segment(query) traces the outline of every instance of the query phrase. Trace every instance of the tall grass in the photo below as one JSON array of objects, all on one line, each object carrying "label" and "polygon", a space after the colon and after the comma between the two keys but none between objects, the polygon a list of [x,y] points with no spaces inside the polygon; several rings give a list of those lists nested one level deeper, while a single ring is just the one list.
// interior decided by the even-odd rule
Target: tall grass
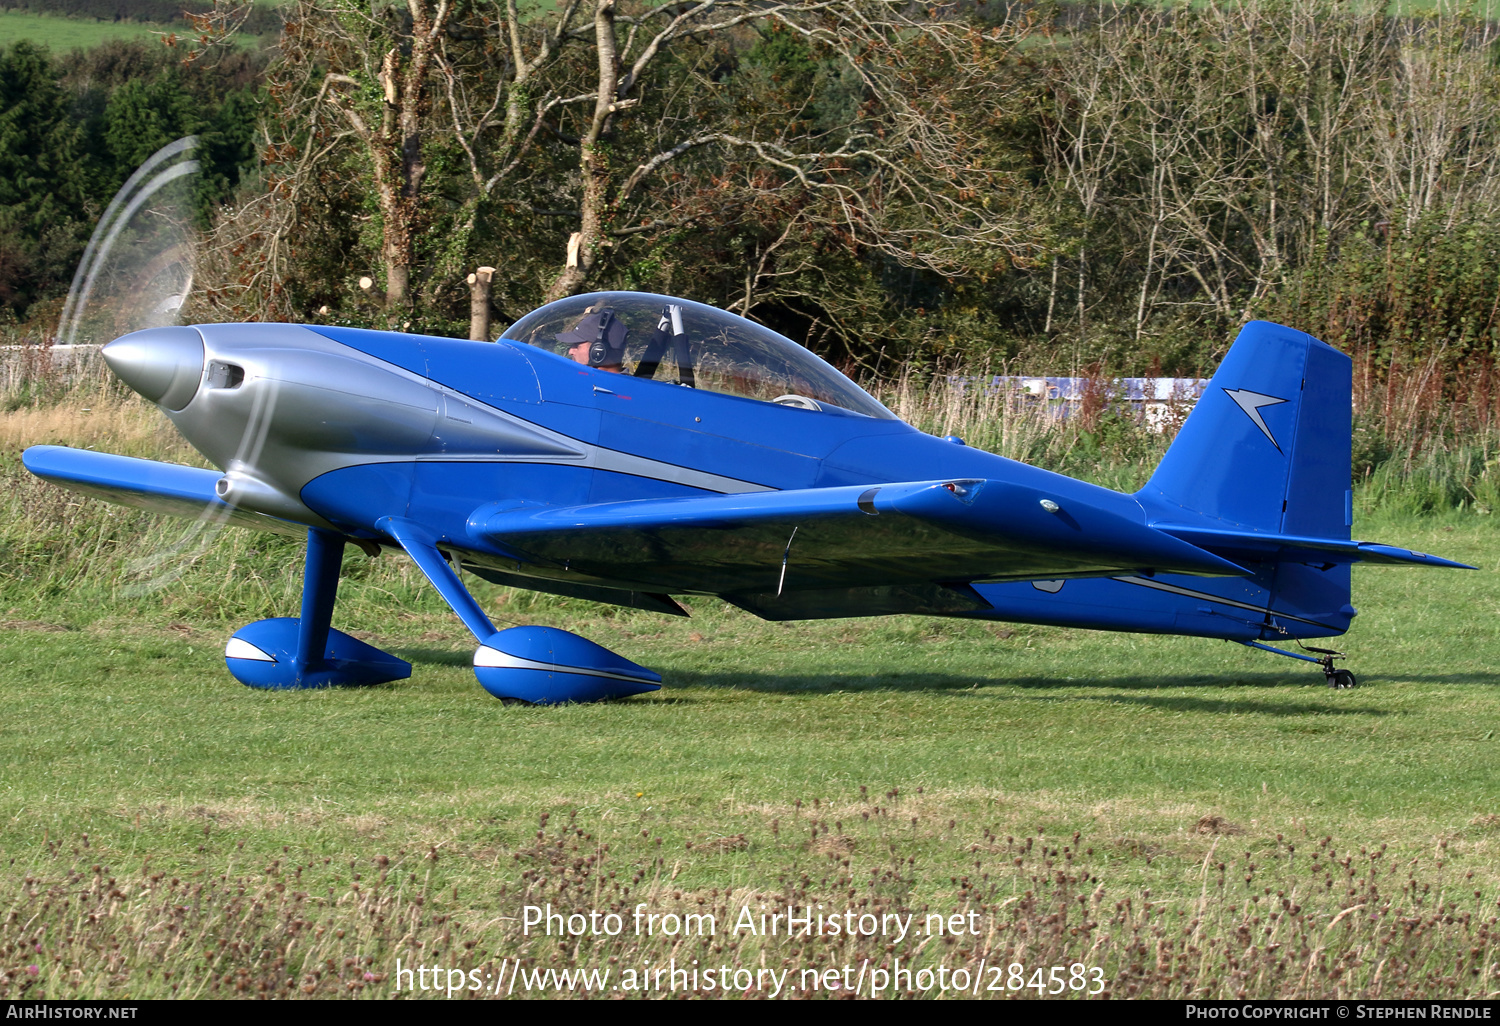
[{"label": "tall grass", "polygon": [[[1111,867],[1133,851],[1130,839],[1007,835],[984,827],[967,843],[972,865],[940,907],[922,900],[908,836],[945,827],[890,792],[879,798],[862,787],[860,797],[836,808],[796,802],[756,845],[778,884],[683,890],[672,866],[681,857],[648,831],[614,851],[572,813],[542,814],[533,838],[510,847],[453,851],[400,849],[340,864],[288,848],[267,864],[245,864],[233,832],[205,824],[199,853],[218,873],[157,870],[149,863],[90,848],[89,835],[50,841],[0,889],[0,998],[321,997],[415,993],[445,997],[629,995],[772,996],[771,966],[783,997],[844,996],[857,983],[861,996],[1268,999],[1487,998],[1498,984],[1496,903],[1447,866],[1444,845],[1431,858],[1396,861],[1382,847],[1346,850],[1330,837],[1236,843],[1234,825],[1206,817],[1201,831],[1220,835],[1200,863],[1198,896],[1157,897],[1112,879]],[[912,932],[878,929],[736,931],[743,915],[790,908],[797,916],[852,912],[866,924],[908,922]],[[614,933],[526,923],[525,907],[618,918]],[[634,915],[641,904],[660,917],[696,915],[697,930],[640,929]],[[470,871],[491,877],[490,889],[470,894]],[[730,851],[752,845],[741,835],[716,842]]]},{"label": "tall grass", "polygon": [[1117,490],[1133,491],[1143,485],[1167,448],[1173,433],[1150,431],[1127,402],[1118,398],[1109,380],[1092,381],[1077,409],[1069,410],[1064,402],[1043,400],[1014,388],[985,387],[992,375],[986,372],[923,380],[910,375],[886,384],[875,383],[871,387],[900,418],[933,435],[961,437],[967,444],[1022,462],[1086,479]]},{"label": "tall grass", "polygon": [[[1352,468],[1357,508],[1362,512],[1423,513],[1455,509],[1484,514],[1500,508],[1500,425],[1491,413],[1500,408],[1500,376],[1478,369],[1472,374],[1437,369],[1433,364],[1376,367],[1371,354],[1356,358],[1353,416]],[[1144,485],[1191,409],[1185,402],[1167,418],[1164,431],[1152,431],[1106,379],[1093,384],[1078,408],[1065,412],[1059,403],[1042,401],[1019,390],[957,386],[957,379],[989,380],[988,372],[925,380],[909,377],[871,387],[899,417],[932,434],[961,436],[968,443],[1010,458],[1128,492]]]}]

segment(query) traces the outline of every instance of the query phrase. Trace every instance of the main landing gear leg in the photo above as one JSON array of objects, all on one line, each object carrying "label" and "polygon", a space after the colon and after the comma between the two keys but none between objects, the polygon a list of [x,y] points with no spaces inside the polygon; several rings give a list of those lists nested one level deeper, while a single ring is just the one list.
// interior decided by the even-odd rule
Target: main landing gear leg
[{"label": "main landing gear leg", "polygon": [[1259,642],[1245,641],[1246,646],[1317,664],[1323,671],[1327,684],[1330,688],[1342,690],[1358,686],[1358,680],[1350,670],[1335,667],[1334,659],[1345,658],[1343,653],[1327,649],[1303,646],[1306,652],[1318,653],[1318,657],[1306,655],[1277,648]]},{"label": "main landing gear leg", "polygon": [[410,677],[411,664],[330,627],[345,540],[340,534],[311,528],[308,537],[301,612],[300,618],[275,618],[255,622],[235,632],[225,649],[226,666],[235,678],[248,686],[267,689],[300,689],[332,686],[376,684]]},{"label": "main landing gear leg", "polygon": [[474,674],[486,692],[508,704],[548,705],[619,698],[660,689],[660,675],[590,641],[566,631],[544,626],[517,626],[498,632],[463,584],[430,535],[420,525],[402,518],[384,517],[375,526],[395,538],[480,643],[474,659]]}]

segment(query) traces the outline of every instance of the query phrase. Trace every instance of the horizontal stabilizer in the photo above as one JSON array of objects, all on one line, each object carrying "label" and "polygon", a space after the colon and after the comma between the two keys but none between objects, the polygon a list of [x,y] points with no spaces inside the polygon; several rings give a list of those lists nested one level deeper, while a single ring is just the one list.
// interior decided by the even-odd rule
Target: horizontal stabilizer
[{"label": "horizontal stabilizer", "polygon": [[214,486],[224,476],[218,471],[62,446],[34,446],[23,452],[23,465],[40,479],[116,504],[182,517],[199,518],[304,538],[306,526],[230,506],[219,499]]},{"label": "horizontal stabilizer", "polygon": [[848,589],[919,581],[944,582],[1096,576],[1128,571],[1240,576],[1242,567],[1116,512],[1070,497],[1004,481],[964,479],[622,501],[567,507],[486,505],[469,515],[469,539],[532,564],[524,571],[636,583],[648,591],[763,595],[810,589]]},{"label": "horizontal stabilizer", "polygon": [[1349,564],[1357,562],[1392,565],[1405,564],[1449,568],[1476,569],[1471,566],[1415,551],[1376,543],[1191,525],[1157,523],[1157,529],[1203,549],[1235,561],[1294,561],[1315,564]]},{"label": "horizontal stabilizer", "polygon": [[1358,546],[1360,555],[1360,561],[1379,564],[1406,564],[1446,568],[1477,569],[1477,567],[1402,548],[1369,542],[1359,542]]}]

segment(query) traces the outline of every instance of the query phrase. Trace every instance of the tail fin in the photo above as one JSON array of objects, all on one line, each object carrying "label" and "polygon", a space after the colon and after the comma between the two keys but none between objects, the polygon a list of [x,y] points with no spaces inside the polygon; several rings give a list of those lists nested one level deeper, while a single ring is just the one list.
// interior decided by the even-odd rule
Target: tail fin
[{"label": "tail fin", "polygon": [[1350,489],[1351,410],[1351,361],[1343,354],[1307,334],[1269,322],[1253,321],[1244,327],[1162,461],[1138,497],[1175,520],[1195,521],[1198,514],[1223,522],[1221,526],[1282,535],[1349,540],[1353,499]]}]

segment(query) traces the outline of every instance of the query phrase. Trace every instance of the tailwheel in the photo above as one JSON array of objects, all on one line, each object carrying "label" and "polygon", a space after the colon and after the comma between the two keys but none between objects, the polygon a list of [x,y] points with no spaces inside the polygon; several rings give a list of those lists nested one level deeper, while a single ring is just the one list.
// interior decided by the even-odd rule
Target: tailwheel
[{"label": "tailwheel", "polygon": [[1359,682],[1353,673],[1346,669],[1335,669],[1328,677],[1328,687],[1335,689],[1347,689],[1357,687]]},{"label": "tailwheel", "polygon": [[1358,686],[1358,680],[1351,671],[1335,667],[1335,660],[1344,658],[1344,654],[1334,650],[1297,644],[1307,653],[1316,653],[1316,655],[1303,654],[1278,648],[1256,641],[1245,641],[1241,643],[1249,647],[1316,664],[1320,667],[1330,688],[1338,690],[1350,689]]},{"label": "tailwheel", "polygon": [[1349,689],[1358,686],[1357,678],[1348,670],[1337,668],[1334,663],[1335,659],[1344,658],[1343,653],[1334,650],[1300,645],[1305,651],[1318,653],[1322,658],[1303,656],[1302,658],[1317,662],[1323,671],[1328,687],[1337,690]]}]

